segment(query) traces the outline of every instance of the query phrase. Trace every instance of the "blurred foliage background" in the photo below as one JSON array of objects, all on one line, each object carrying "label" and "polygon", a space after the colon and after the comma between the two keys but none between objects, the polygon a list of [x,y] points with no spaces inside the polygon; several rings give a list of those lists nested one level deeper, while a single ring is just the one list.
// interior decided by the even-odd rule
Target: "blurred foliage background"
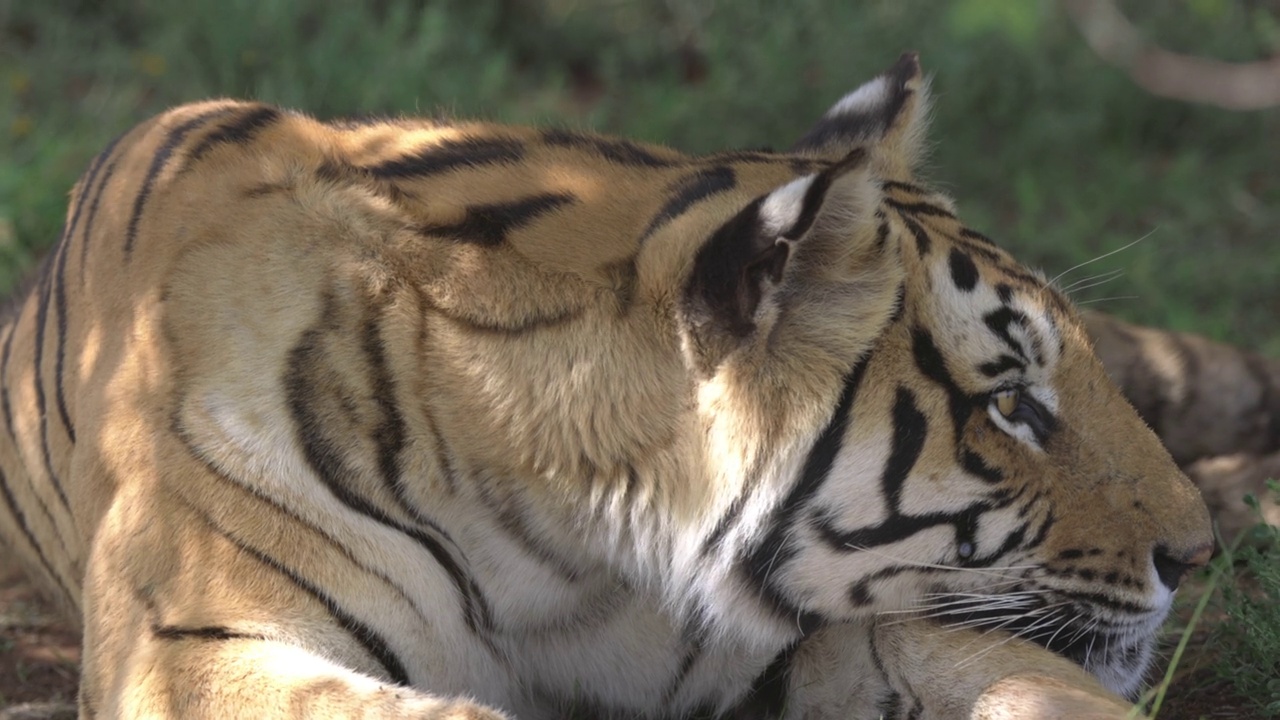
[{"label": "blurred foliage background", "polygon": [[[1091,264],[1063,281],[1122,270],[1118,278],[1077,293],[1077,300],[1136,321],[1205,334],[1280,355],[1280,253],[1274,250],[1280,221],[1280,111],[1235,112],[1153,97],[1091,52],[1058,3],[1042,0],[787,0],[184,0],[0,0],[0,291],[12,286],[57,235],[68,190],[94,153],[108,140],[155,111],[182,101],[218,95],[264,99],[326,117],[353,114],[439,113],[594,128],[696,151],[788,145],[837,98],[911,49],[920,51],[936,95],[929,177],[956,197],[967,220],[1051,276],[1143,237],[1135,246]],[[1280,0],[1145,0],[1119,4],[1144,35],[1170,49],[1225,60],[1253,60],[1280,52]]]}]

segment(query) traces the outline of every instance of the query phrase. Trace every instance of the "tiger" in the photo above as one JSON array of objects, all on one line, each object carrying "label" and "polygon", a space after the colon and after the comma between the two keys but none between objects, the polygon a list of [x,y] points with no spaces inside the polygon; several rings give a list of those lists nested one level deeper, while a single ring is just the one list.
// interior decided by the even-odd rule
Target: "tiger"
[{"label": "tiger", "polygon": [[697,155],[591,132],[436,118],[368,117],[328,122],[258,102],[212,100],[176,107],[128,131],[100,152],[72,191],[61,237],[0,328],[0,537],[83,628],[83,659],[77,703],[80,718],[987,718],[1130,717],[1179,581],[1212,553],[1208,514],[1200,495],[1102,369],[1077,312],[1060,290],[958,219],[953,202],[916,178],[930,99],[916,54],[909,54],[837,102],[787,151],[747,150]]}]

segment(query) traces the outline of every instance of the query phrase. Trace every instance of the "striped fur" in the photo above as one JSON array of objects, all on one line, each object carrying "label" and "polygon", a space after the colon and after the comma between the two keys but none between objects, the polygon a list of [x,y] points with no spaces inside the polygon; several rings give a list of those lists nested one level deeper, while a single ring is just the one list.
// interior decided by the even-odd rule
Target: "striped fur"
[{"label": "striped fur", "polygon": [[1105,375],[1064,296],[956,218],[952,203],[911,178],[927,99],[914,56],[838,103],[791,151],[688,156],[663,148],[575,132],[408,119],[330,124],[260,104],[220,101],[178,107],[128,132],[96,158],[73,193],[65,229],[33,288],[1,329],[0,535],[85,625],[81,717],[871,717],[1123,716],[1141,677],[1179,577],[1209,552],[1208,518],[1198,495]]}]

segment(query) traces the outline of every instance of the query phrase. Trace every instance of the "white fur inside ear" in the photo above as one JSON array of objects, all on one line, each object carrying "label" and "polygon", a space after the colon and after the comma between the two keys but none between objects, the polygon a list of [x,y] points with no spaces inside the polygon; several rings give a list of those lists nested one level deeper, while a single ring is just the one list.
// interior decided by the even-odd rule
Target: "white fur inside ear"
[{"label": "white fur inside ear", "polygon": [[795,225],[799,218],[803,208],[805,196],[816,175],[809,175],[793,181],[779,188],[768,195],[761,205],[759,213],[761,222],[767,233],[775,237],[783,235]]},{"label": "white fur inside ear", "polygon": [[827,112],[827,117],[834,117],[844,115],[865,114],[879,110],[887,101],[889,94],[889,83],[888,78],[882,76],[866,83],[844,97]]}]

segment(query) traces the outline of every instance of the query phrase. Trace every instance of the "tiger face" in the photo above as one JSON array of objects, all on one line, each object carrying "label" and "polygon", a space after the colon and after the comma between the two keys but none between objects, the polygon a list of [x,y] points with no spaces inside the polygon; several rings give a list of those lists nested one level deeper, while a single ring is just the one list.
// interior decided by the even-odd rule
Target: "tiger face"
[{"label": "tiger face", "polygon": [[[849,337],[840,324],[880,328],[845,376],[833,414],[799,464],[799,480],[775,503],[767,533],[743,541],[736,567],[776,614],[794,624],[875,617],[889,623],[915,612],[949,626],[1005,631],[1036,642],[1083,665],[1115,692],[1132,697],[1141,685],[1155,639],[1183,575],[1207,561],[1212,545],[1207,512],[1197,492],[1103,371],[1074,308],[1046,279],[1025,269],[985,237],[960,224],[951,201],[914,183],[909,173],[924,91],[910,56],[889,72],[841,101],[793,150],[829,158],[862,147],[878,197],[854,212],[857,201],[836,199],[849,226],[828,231],[842,238],[841,250],[816,260],[795,249],[796,275],[838,273],[842,262],[877,279],[846,275],[837,289],[806,276],[811,299],[779,282],[777,305],[760,315],[769,324],[814,317],[828,349]],[[826,182],[820,175],[765,197],[755,222],[762,228],[783,227],[776,208]],[[887,287],[897,287],[896,297],[880,317],[854,319],[841,313],[864,312]],[[776,325],[760,332],[778,349],[786,346]],[[824,215],[798,202],[792,216]],[[804,241],[824,238],[819,226]]]}]

